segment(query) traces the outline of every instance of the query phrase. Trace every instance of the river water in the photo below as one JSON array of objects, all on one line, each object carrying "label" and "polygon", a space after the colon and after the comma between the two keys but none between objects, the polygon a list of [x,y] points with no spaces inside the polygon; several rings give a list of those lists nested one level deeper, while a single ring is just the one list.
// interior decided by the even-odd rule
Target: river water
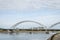
[{"label": "river water", "polygon": [[54,34],[50,34],[40,33],[31,33],[33,34],[25,33],[0,33],[0,40],[46,40],[51,36]]}]

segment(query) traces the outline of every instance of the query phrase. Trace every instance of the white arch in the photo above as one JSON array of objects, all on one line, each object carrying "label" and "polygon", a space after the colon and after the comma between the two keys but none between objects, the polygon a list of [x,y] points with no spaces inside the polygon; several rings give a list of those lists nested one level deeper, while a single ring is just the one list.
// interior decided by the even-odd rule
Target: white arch
[{"label": "white arch", "polygon": [[58,22],[54,24],[49,27],[50,28],[51,28],[59,24],[60,24],[60,22]]},{"label": "white arch", "polygon": [[14,27],[12,28],[14,28],[20,24],[27,22],[32,22],[38,24],[43,27],[44,27],[48,28],[42,24],[38,22],[29,20],[26,20],[24,21],[19,22],[15,24],[10,28]]}]

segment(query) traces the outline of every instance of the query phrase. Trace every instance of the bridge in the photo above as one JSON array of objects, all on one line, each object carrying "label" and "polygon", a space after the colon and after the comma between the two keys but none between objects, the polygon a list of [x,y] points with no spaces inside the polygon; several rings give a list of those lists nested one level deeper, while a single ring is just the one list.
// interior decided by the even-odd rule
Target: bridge
[{"label": "bridge", "polygon": [[[59,31],[60,33],[60,29],[47,29],[47,26],[44,25],[38,22],[29,20],[24,20],[26,21],[22,21],[17,23],[13,25],[12,25],[11,29],[0,29],[0,32],[4,31],[5,32],[42,32],[40,31],[46,32],[53,31],[51,32],[55,31]],[[24,23],[31,23],[31,24],[34,23],[38,25],[37,27],[33,27],[28,29],[25,29],[17,28],[17,26],[22,24]],[[49,28],[51,28],[59,24],[60,24],[60,22],[56,23],[50,26]],[[22,26],[18,26],[20,27]],[[32,25],[30,25],[30,26],[31,26]]]}]

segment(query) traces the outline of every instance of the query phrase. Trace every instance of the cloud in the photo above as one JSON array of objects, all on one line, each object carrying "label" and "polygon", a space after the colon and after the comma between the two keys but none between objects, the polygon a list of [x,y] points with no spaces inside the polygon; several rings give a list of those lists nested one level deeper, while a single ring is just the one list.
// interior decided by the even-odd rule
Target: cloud
[{"label": "cloud", "polygon": [[35,10],[36,9],[46,8],[51,9],[60,9],[60,0],[0,0],[0,9],[15,9],[24,10],[28,9],[27,10],[31,9]]}]

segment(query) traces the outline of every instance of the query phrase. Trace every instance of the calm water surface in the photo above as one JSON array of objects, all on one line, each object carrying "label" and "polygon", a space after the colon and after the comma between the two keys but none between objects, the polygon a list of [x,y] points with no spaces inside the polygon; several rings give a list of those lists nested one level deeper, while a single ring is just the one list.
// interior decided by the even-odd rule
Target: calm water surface
[{"label": "calm water surface", "polygon": [[0,33],[0,40],[47,40],[52,34],[39,33],[31,33],[33,34],[25,33],[16,33],[18,34],[14,33],[13,34],[7,33]]}]

